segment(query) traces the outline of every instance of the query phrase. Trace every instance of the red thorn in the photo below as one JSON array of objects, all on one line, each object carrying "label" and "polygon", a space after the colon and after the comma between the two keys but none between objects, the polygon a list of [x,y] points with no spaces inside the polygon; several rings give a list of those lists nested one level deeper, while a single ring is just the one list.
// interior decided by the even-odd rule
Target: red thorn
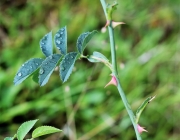
[{"label": "red thorn", "polygon": [[139,133],[141,134],[143,132],[149,132],[145,129],[143,128],[145,127],[142,127],[138,124],[137,123],[137,128]]},{"label": "red thorn", "polygon": [[113,75],[111,75],[112,77],[110,81],[104,88],[110,85],[114,85],[117,86],[117,81],[115,76]]}]

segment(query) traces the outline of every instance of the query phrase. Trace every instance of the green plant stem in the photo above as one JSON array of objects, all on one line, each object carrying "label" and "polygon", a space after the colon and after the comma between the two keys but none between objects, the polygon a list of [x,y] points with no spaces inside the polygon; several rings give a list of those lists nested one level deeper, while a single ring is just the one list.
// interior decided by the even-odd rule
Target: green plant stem
[{"label": "green plant stem", "polygon": [[[123,90],[121,86],[120,81],[118,77],[117,65],[116,58],[115,42],[114,37],[114,31],[112,25],[112,20],[111,20],[109,25],[108,28],[110,40],[111,53],[112,63],[113,72],[112,70],[113,75],[117,78],[116,79],[118,84],[117,87],[118,90],[124,105],[125,105],[125,107],[131,120],[132,124],[133,124],[136,135],[137,140],[141,140],[141,138],[140,134],[137,129],[137,125],[135,121],[135,116],[130,106]],[[100,0],[105,14],[107,20],[106,6],[105,0]]]}]

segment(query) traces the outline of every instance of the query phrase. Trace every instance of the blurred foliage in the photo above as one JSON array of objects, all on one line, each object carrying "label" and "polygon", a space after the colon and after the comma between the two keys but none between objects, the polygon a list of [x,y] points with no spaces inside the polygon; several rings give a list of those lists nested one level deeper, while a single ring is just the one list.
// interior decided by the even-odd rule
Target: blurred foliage
[{"label": "blurred foliage", "polygon": [[[101,33],[101,29],[105,24],[105,17],[99,0],[94,1],[86,0],[29,0],[1,0],[0,3],[0,140],[7,136],[13,136],[20,124],[28,120],[39,119],[38,125],[50,125],[64,130],[63,133],[46,138],[47,140],[60,139],[64,140],[69,139],[73,140],[76,136],[78,140],[92,139],[90,140],[115,140],[120,139],[127,140],[131,140],[135,139],[135,134],[123,104],[115,87],[111,86],[104,89],[105,84],[110,80],[110,72],[108,68],[101,64],[93,64],[84,59],[75,64],[75,68],[69,80],[63,84],[60,80],[58,71],[54,72],[46,86],[41,87],[30,78],[18,86],[13,86],[13,79],[17,71],[21,64],[32,57],[44,58],[39,48],[39,40],[47,33],[52,30],[54,34],[61,27],[67,25],[68,33],[68,51],[72,51],[76,49],[76,39],[82,32],[96,30],[100,32],[92,39],[87,48],[85,53],[90,55],[94,51],[98,51],[110,58],[109,38],[107,33]],[[180,136],[180,131],[179,122],[180,114],[179,110],[180,104],[180,62],[180,17],[179,0],[136,0],[135,2],[131,0],[118,0],[119,5],[113,15],[114,21],[122,21],[127,24],[120,27],[115,28],[115,33],[119,74],[123,88],[132,107],[135,112],[138,107],[147,97],[156,95],[156,98],[147,107],[143,113],[139,123],[148,130],[148,133],[143,133],[142,138],[148,140],[178,140]]]}]

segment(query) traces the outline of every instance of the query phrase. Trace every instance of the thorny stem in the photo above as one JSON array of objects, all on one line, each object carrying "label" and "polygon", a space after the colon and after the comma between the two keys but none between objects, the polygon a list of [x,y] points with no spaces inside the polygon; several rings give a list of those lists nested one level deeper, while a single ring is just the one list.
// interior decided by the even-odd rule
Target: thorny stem
[{"label": "thorny stem", "polygon": [[[112,25],[112,20],[111,20],[109,25],[108,27],[110,42],[111,51],[112,65],[112,74],[116,77],[117,83],[118,83],[117,88],[122,99],[123,103],[124,104],[129,116],[134,127],[135,132],[136,134],[137,140],[141,140],[141,138],[140,134],[137,129],[137,125],[135,121],[135,116],[130,106],[123,90],[121,86],[120,81],[118,77],[117,65],[116,58],[115,42],[114,37],[114,31]],[[102,6],[107,20],[108,20],[106,9],[106,5],[105,0],[100,0]]]}]

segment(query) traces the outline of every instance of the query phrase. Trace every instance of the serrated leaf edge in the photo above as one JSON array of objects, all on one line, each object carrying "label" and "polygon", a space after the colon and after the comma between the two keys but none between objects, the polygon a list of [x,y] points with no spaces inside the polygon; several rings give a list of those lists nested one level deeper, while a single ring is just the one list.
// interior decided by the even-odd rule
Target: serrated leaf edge
[{"label": "serrated leaf edge", "polygon": [[[45,135],[55,133],[63,131],[59,129],[51,126],[46,126],[46,125],[38,127],[32,133],[32,138],[36,138]],[[55,129],[55,132],[46,133],[46,134],[38,135],[38,133],[36,135],[34,134],[36,130],[37,131],[39,129],[43,127],[48,127],[48,128],[52,128]],[[46,131],[52,131],[52,130],[46,130]],[[54,131],[54,130],[53,130]],[[35,136],[34,135],[35,135]]]},{"label": "serrated leaf edge", "polygon": [[24,135],[24,138],[27,134],[32,128],[38,120],[39,119],[34,120],[30,120],[25,122],[21,124],[17,131],[17,139],[20,140],[24,140],[19,138],[19,133],[23,131],[24,130],[20,130],[21,126],[22,128],[24,124],[25,126],[25,123],[31,122],[34,121],[34,124],[30,127],[29,131]]},{"label": "serrated leaf edge", "polygon": [[[79,53],[77,52],[72,52],[68,53],[65,55],[64,56],[65,59],[65,56],[71,53],[77,53],[75,59],[74,57],[74,62],[73,63],[69,69],[73,66],[74,68],[74,65],[77,59]],[[66,80],[64,80],[63,81],[62,76],[60,71],[60,77],[63,82],[63,83],[67,81],[69,78],[72,72],[70,74]],[[62,61],[61,62],[59,66],[60,67],[61,67]],[[58,70],[61,71],[61,68]]]},{"label": "serrated leaf edge", "polygon": [[[62,58],[64,56],[62,54],[59,54],[59,55],[62,55],[60,57],[56,64],[55,64],[55,67],[51,71],[49,74],[45,76],[47,77],[48,75],[51,75],[53,73],[54,70]],[[37,82],[40,84],[40,86],[44,86],[47,83],[43,84],[44,81],[44,79],[43,79],[43,82],[41,84],[40,81]],[[45,63],[45,61],[46,59],[42,62],[41,66],[42,66],[43,62]],[[51,55],[49,57],[55,55],[55,54]],[[38,76],[39,80],[41,79]],[[42,67],[40,67],[40,70]],[[47,57],[48,58],[48,57]],[[48,82],[48,81],[47,82]],[[43,85],[42,84],[43,84]]]}]

